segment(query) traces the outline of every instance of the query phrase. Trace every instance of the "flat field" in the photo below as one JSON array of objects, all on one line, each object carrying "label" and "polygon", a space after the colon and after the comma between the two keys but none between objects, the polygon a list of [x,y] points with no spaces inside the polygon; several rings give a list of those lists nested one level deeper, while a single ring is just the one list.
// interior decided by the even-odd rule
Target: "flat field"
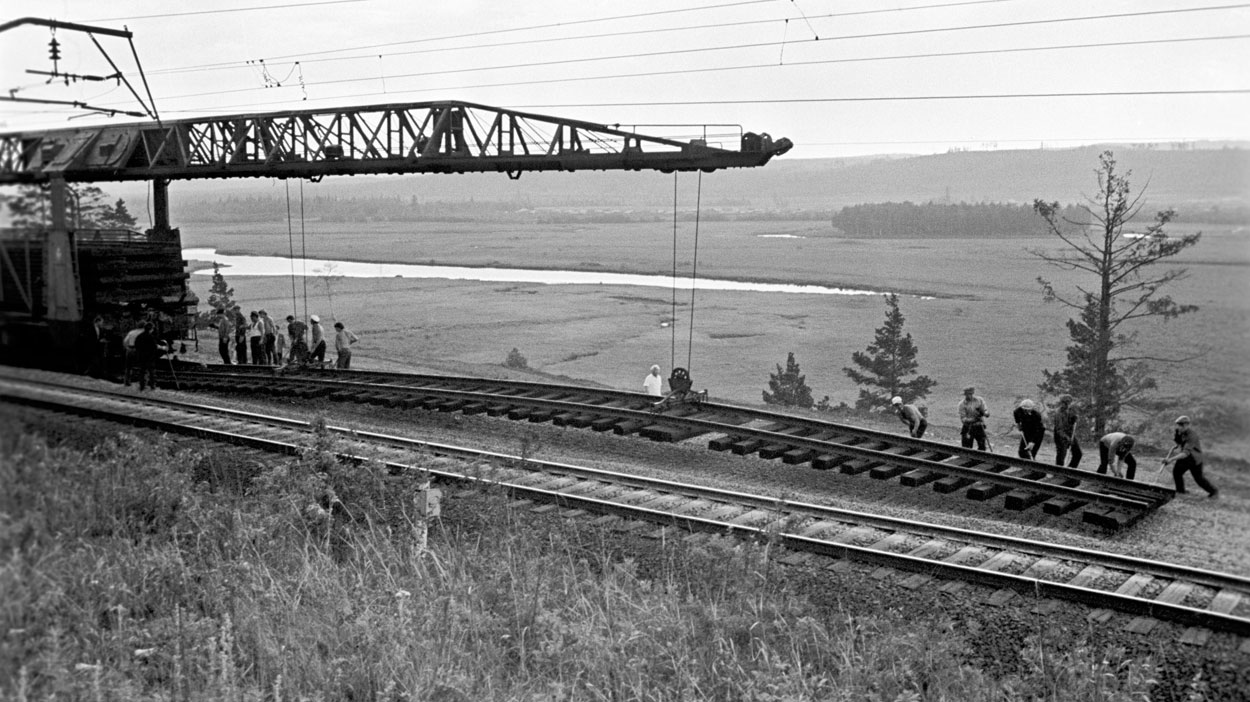
[{"label": "flat field", "polygon": [[[879,296],[697,291],[692,311],[690,291],[678,291],[675,326],[660,326],[673,316],[673,292],[665,288],[523,284],[395,278],[311,278],[306,281],[310,312],[344,320],[361,338],[354,363],[362,368],[503,374],[502,361],[515,346],[536,372],[626,389],[638,389],[649,365],[689,365],[696,385],[727,402],[757,405],[770,373],[793,351],[816,397],[853,403],[857,389],[840,370],[870,342],[886,308]],[[975,384],[986,398],[1000,435],[1010,430],[1010,411],[1016,398],[1035,395],[1042,370],[1062,367],[1068,337],[1064,323],[1072,311],[1058,304],[1043,304],[1036,278],[1043,275],[1070,292],[1082,278],[1041,263],[1028,250],[1057,250],[1054,239],[859,239],[836,236],[826,223],[780,222],[701,222],[698,234],[697,277],[767,282],[786,282],[898,292],[906,324],[920,351],[920,370],[939,382],[928,402],[937,440],[954,437],[953,409],[965,384]],[[308,220],[303,240],[295,223],[293,251],[317,259],[670,274],[674,268],[672,224],[514,225],[496,223],[362,224],[349,226]],[[1200,243],[1176,259],[1190,274],[1169,290],[1178,301],[1200,305],[1200,311],[1169,322],[1152,320],[1137,327],[1139,356],[1196,359],[1157,367],[1160,395],[1177,398],[1172,413],[1246,415],[1250,401],[1250,232],[1208,227]],[[184,246],[237,254],[287,255],[293,246],[285,221],[259,225],[182,224]],[[244,309],[265,308],[281,317],[292,310],[292,279],[233,277],[223,271]],[[678,223],[677,275],[691,275],[694,223]],[[1247,457],[1250,438],[1221,429],[1224,455]],[[192,288],[206,301],[210,278],[194,275]],[[304,280],[295,280],[294,293],[303,312]]]}]

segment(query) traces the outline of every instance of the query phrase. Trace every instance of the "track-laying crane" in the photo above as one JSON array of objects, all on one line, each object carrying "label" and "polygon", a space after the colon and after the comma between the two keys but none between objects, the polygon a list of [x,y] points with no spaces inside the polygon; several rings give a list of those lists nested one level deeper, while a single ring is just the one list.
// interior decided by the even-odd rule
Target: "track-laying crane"
[{"label": "track-laying crane", "polygon": [[[6,232],[0,254],[0,345],[5,350],[73,349],[87,319],[137,303],[185,311],[196,303],[187,288],[179,231],[169,224],[168,185],[173,180],[213,178],[320,178],[329,175],[498,172],[517,179],[525,171],[629,170],[687,171],[760,166],[791,148],[792,142],[734,128],[726,145],[703,128],[689,141],[650,136],[625,128],[456,101],[439,101],[319,110],[302,110],[0,134],[0,185],[40,184],[50,190],[51,227],[44,232]],[[67,220],[67,183],[143,180],[152,181],[153,228],[140,237],[127,232],[73,231]]]}]

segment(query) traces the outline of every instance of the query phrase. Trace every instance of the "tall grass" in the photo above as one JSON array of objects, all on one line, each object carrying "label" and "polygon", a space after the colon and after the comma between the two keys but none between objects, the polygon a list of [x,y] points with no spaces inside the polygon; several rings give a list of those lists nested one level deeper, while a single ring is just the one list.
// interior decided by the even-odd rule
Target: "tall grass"
[{"label": "tall grass", "polygon": [[533,515],[488,492],[453,494],[427,533],[412,498],[423,476],[390,477],[376,465],[343,466],[330,458],[331,440],[322,433],[303,458],[262,465],[244,452],[178,451],[161,441],[123,437],[87,452],[56,447],[10,428],[0,430],[1,507],[0,542],[0,698],[24,700],[340,700],[852,700],[1143,699],[1154,683],[1151,661],[1033,638],[1017,651],[1009,674],[992,673],[973,663],[969,645],[954,625],[927,615],[915,621],[896,613],[818,608],[794,591],[771,556],[771,544],[714,539],[699,545],[667,538],[636,559],[622,556],[616,537],[582,522]]}]

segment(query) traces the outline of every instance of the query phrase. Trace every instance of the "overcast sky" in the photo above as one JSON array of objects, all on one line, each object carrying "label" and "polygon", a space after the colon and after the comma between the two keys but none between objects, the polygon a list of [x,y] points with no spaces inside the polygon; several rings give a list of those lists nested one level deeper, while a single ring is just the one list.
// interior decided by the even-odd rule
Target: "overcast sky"
[{"label": "overcast sky", "polygon": [[[1069,0],[909,0],[659,0],[607,1],[221,0],[175,3],[164,0],[5,0],[0,21],[32,17],[129,29],[160,117],[177,120],[196,116],[452,99],[613,124],[729,124],[794,140],[793,158],[900,152],[928,153],[957,148],[1024,148],[1073,146],[1083,143],[1250,139],[1250,4],[1164,0],[1081,2]],[[47,27],[24,26],[1,33],[3,92],[28,99],[78,101],[104,109],[143,110],[127,88],[114,82],[52,82],[26,70],[51,71]],[[0,101],[0,131],[71,127],[134,117],[92,115],[79,108]],[[60,30],[61,72],[107,76],[115,71],[87,35]],[[126,40],[99,36],[102,47],[147,99]]]}]

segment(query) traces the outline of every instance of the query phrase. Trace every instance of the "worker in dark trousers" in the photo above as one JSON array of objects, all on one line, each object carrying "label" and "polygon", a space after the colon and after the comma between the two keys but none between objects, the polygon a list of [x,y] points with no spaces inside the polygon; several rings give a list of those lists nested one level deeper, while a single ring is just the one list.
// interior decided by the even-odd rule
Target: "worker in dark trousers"
[{"label": "worker in dark trousers", "polygon": [[1175,445],[1164,460],[1164,467],[1172,464],[1176,493],[1181,494],[1186,493],[1183,477],[1186,471],[1191,473],[1196,484],[1207,492],[1210,499],[1218,499],[1219,491],[1204,477],[1203,470],[1204,458],[1199,435],[1191,426],[1191,422],[1189,416],[1181,416],[1175,421],[1174,439]]},{"label": "worker in dark trousers", "polygon": [[1055,465],[1063,466],[1069,451],[1071,452],[1071,459],[1067,466],[1074,468],[1078,466],[1083,455],[1076,433],[1076,426],[1079,420],[1079,413],[1072,405],[1073,397],[1065,394],[1059,398],[1059,404],[1053,415],[1052,429],[1056,451]]},{"label": "worker in dark trousers", "polygon": [[155,326],[151,321],[144,324],[143,330],[136,338],[134,344],[134,350],[135,363],[138,369],[139,390],[155,389],[154,374],[155,363],[160,353],[160,345],[155,332]]},{"label": "worker in dark trousers", "polygon": [[1013,419],[1021,434],[1021,438],[1018,450],[1018,457],[1028,459],[1035,459],[1044,438],[1045,430],[1044,419],[1041,412],[1031,399],[1023,399],[1013,412]]},{"label": "worker in dark trousers", "polygon": [[218,334],[218,349],[224,365],[231,365],[230,352],[235,333],[234,325],[229,314],[223,309],[217,309],[216,318],[214,325]]},{"label": "worker in dark trousers", "polygon": [[922,438],[928,425],[924,412],[914,404],[904,404],[901,397],[895,396],[891,401],[893,407],[901,421],[908,426],[910,436],[914,438]]},{"label": "worker in dark trousers", "polygon": [[248,362],[248,331],[249,323],[246,317],[242,313],[241,309],[236,305],[232,310],[234,318],[233,323],[235,335],[236,362],[240,365],[246,365]]},{"label": "worker in dark trousers", "polygon": [[975,387],[969,386],[964,389],[964,398],[958,405],[959,416],[961,423],[961,445],[965,448],[971,448],[975,439],[978,450],[986,451],[988,438],[986,433],[985,418],[990,415],[983,399],[975,394]]},{"label": "worker in dark trousers", "polygon": [[[1112,474],[1118,478],[1124,477],[1132,481],[1135,475],[1136,461],[1132,451],[1135,445],[1135,437],[1122,432],[1113,432],[1102,437],[1099,442],[1100,463],[1097,472],[1106,475],[1109,465],[1112,469]],[[1122,474],[1120,467],[1121,461],[1127,469],[1126,473]]]}]

